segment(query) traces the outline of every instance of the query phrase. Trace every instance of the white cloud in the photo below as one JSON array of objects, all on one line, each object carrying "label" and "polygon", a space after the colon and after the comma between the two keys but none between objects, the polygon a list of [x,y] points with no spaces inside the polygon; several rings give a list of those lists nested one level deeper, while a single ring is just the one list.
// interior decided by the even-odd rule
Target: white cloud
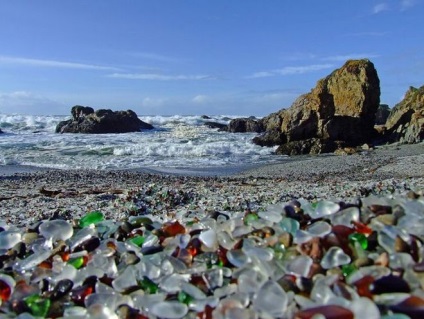
[{"label": "white cloud", "polygon": [[61,103],[41,95],[30,92],[24,91],[14,91],[16,92],[4,93],[0,93],[0,112],[10,114],[16,113],[21,114],[36,114],[40,115],[45,114],[53,114],[55,115],[66,114],[63,110],[67,110],[68,107]]},{"label": "white cloud", "polygon": [[0,56],[0,64],[15,65],[22,65],[38,67],[63,68],[76,69],[99,70],[107,70],[111,71],[113,70],[117,71],[121,69],[119,69],[114,67],[97,65],[91,64],[86,64],[70,62],[51,60],[37,59],[17,57],[4,56]]},{"label": "white cloud", "polygon": [[417,3],[417,1],[415,0],[402,0],[401,3],[401,10],[403,11],[408,9],[416,5]]},{"label": "white cloud", "polygon": [[108,75],[108,77],[115,78],[127,79],[138,80],[145,80],[168,81],[175,81],[192,80],[197,81],[195,80],[200,80],[213,79],[213,77],[209,75],[169,75],[149,73],[115,73]]},{"label": "white cloud", "polygon": [[251,75],[246,77],[250,79],[255,78],[259,78],[276,76],[283,75],[283,76],[288,75],[301,74],[313,72],[334,67],[334,65],[332,64],[312,64],[314,65],[300,66],[289,66],[279,69],[277,69],[269,71],[264,71],[256,72]]},{"label": "white cloud", "polygon": [[203,104],[209,101],[211,99],[206,95],[198,95],[196,96],[192,99],[192,101],[193,103],[198,104]]},{"label": "white cloud", "polygon": [[390,10],[389,9],[389,5],[386,3],[378,3],[380,4],[376,4],[373,8],[373,13],[376,14],[386,11]]},{"label": "white cloud", "polygon": [[354,52],[353,54],[341,55],[332,56],[321,58],[321,60],[326,61],[345,61],[355,59],[374,58],[376,58],[380,56],[380,55],[375,54],[371,53],[360,53],[356,54]]}]

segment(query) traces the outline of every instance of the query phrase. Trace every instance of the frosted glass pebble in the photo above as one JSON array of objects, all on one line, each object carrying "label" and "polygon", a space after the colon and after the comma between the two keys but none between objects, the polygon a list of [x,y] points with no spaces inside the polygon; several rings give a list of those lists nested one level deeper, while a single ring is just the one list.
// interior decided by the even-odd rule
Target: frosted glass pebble
[{"label": "frosted glass pebble", "polygon": [[217,235],[215,230],[211,229],[204,231],[199,235],[199,240],[206,246],[210,248],[212,248],[216,246],[217,244]]},{"label": "frosted glass pebble", "polygon": [[339,204],[330,201],[324,200],[319,202],[318,203],[313,213],[311,213],[311,217],[314,218],[319,218],[327,216],[332,215],[339,211],[340,207]]},{"label": "frosted glass pebble", "polygon": [[10,249],[22,240],[22,236],[21,233],[15,231],[11,231],[7,230],[7,231],[0,232],[0,249]]},{"label": "frosted glass pebble", "polygon": [[183,317],[188,313],[188,309],[187,305],[178,302],[172,301],[161,301],[163,302],[156,303],[151,306],[150,311],[153,315],[163,318],[174,319],[182,318]]},{"label": "frosted glass pebble", "polygon": [[278,223],[282,220],[282,216],[281,212],[272,211],[267,211],[260,211],[257,215],[263,219],[270,221],[274,223]]},{"label": "frosted glass pebble", "polygon": [[279,224],[279,225],[283,231],[288,232],[293,235],[295,234],[298,229],[299,231],[300,225],[300,224],[297,220],[290,218],[283,218]]},{"label": "frosted glass pebble", "polygon": [[205,299],[206,297],[205,293],[195,286],[191,284],[186,282],[182,282],[181,285],[181,290],[183,291],[192,297],[196,299]]},{"label": "frosted glass pebble", "polygon": [[356,318],[378,319],[380,319],[380,312],[376,304],[369,299],[364,297],[362,297],[352,301],[350,304],[350,308],[353,312]]},{"label": "frosted glass pebble", "polygon": [[360,211],[358,207],[349,207],[333,215],[332,216],[331,220],[333,225],[343,225],[349,227],[353,226],[352,225],[352,221],[360,222],[359,221]]},{"label": "frosted glass pebble", "polygon": [[250,260],[246,254],[241,250],[230,250],[232,251],[228,251],[226,255],[229,262],[236,267],[240,267],[239,268],[245,265]]},{"label": "frosted glass pebble", "polygon": [[332,246],[327,252],[326,252],[321,261],[321,266],[325,269],[329,269],[335,267],[336,267],[350,263],[351,259],[349,255],[345,254],[343,250],[341,248]]},{"label": "frosted glass pebble", "polygon": [[205,282],[208,287],[208,289],[214,289],[223,285],[223,269],[221,268],[218,268],[208,271],[202,275]]},{"label": "frosted glass pebble", "polygon": [[320,221],[314,223],[307,228],[307,232],[313,236],[314,237],[323,237],[331,232],[332,228],[330,224],[326,222]]},{"label": "frosted glass pebble", "polygon": [[40,233],[47,239],[52,239],[53,241],[62,240],[64,241],[72,237],[73,233],[73,228],[71,224],[64,220],[58,220],[60,219],[56,220],[47,221],[41,224],[39,228]]},{"label": "frosted glass pebble", "polygon": [[293,238],[294,243],[299,244],[301,244],[309,241],[313,239],[313,237],[309,232],[305,231],[298,229],[300,230],[297,230],[294,236],[294,240]]},{"label": "frosted glass pebble", "polygon": [[18,262],[16,266],[18,270],[23,271],[29,270],[34,267],[36,266],[48,258],[49,258],[52,252],[50,251],[46,251],[31,255],[28,257]]},{"label": "frosted glass pebble", "polygon": [[290,261],[286,267],[287,271],[298,275],[303,277],[307,277],[310,271],[311,265],[312,267],[313,262],[312,258],[308,256],[299,256],[294,259]]},{"label": "frosted glass pebble", "polygon": [[65,308],[63,315],[65,319],[67,317],[78,318],[86,318],[88,314],[87,309],[84,308],[79,306],[72,306],[74,307]]},{"label": "frosted glass pebble", "polygon": [[253,301],[253,308],[257,311],[264,312],[274,317],[283,317],[287,308],[288,302],[288,298],[286,292],[274,281],[271,280],[266,282],[262,286],[257,293],[256,297]]},{"label": "frosted glass pebble", "polygon": [[117,277],[112,281],[112,284],[113,288],[119,292],[123,292],[124,290],[128,288],[136,285],[137,283],[135,272],[134,268],[131,266],[129,266]]}]

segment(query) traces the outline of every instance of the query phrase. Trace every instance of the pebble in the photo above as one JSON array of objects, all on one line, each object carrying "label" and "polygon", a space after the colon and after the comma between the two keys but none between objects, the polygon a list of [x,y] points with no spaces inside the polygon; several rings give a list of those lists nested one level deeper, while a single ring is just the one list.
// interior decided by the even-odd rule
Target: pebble
[{"label": "pebble", "polygon": [[[114,201],[103,207],[86,207],[85,212],[68,206],[69,213],[40,214],[19,223],[3,222],[0,231],[0,313],[6,317],[143,318],[314,318],[424,318],[423,263],[422,235],[424,209],[422,192],[414,189],[414,196],[406,195],[409,190],[406,185],[372,184],[368,197],[346,197],[341,201],[330,198],[285,196],[280,194],[260,198],[252,191],[249,197],[241,191],[245,184],[232,193],[219,191],[209,198],[186,187],[192,181],[180,179],[181,186],[166,187],[152,182],[127,192],[120,190],[116,196],[100,198]],[[224,188],[222,180],[202,180],[211,190]],[[119,211],[111,218],[113,209]]]}]

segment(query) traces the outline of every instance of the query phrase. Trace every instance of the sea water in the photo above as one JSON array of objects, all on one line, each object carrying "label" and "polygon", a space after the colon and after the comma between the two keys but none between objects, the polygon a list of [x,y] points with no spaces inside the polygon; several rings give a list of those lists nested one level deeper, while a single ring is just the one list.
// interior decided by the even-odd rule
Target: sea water
[{"label": "sea water", "polygon": [[253,133],[235,133],[223,132],[207,127],[204,123],[208,121],[228,124],[231,119],[240,116],[212,116],[207,119],[201,116],[140,116],[140,119],[153,125],[155,129],[132,133],[116,134],[63,134],[55,133],[55,127],[61,121],[69,119],[69,116],[52,116],[12,115],[0,114],[0,127],[5,134],[0,134],[0,165],[31,166],[46,168],[69,169],[149,169],[162,171],[187,170],[224,169],[230,167],[248,167],[254,165],[281,161],[283,157],[274,155],[275,148],[261,147],[252,143]]}]

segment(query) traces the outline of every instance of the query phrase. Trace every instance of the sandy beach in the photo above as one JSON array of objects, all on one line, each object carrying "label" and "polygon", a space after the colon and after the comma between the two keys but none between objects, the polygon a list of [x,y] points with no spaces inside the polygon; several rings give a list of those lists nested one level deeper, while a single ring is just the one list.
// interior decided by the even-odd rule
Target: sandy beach
[{"label": "sandy beach", "polygon": [[149,208],[154,214],[170,214],[177,209],[198,208],[206,210],[244,210],[248,204],[257,207],[277,202],[300,198],[315,199],[351,200],[366,195],[375,190],[377,184],[382,190],[393,187],[400,191],[410,189],[418,191],[424,189],[424,143],[412,145],[390,145],[348,156],[325,155],[292,157],[283,163],[256,167],[234,174],[234,170],[226,171],[213,170],[197,171],[165,170],[161,172],[141,171],[81,171],[41,170],[32,168],[3,169],[0,178],[0,213],[3,219],[12,223],[31,223],[41,218],[47,218],[53,214],[68,212],[69,217],[79,217],[88,211],[97,209],[102,210],[110,219],[119,220],[128,216],[132,210],[138,210],[135,195],[153,189],[158,197],[163,191],[190,194],[187,202],[167,207],[159,204]]}]

